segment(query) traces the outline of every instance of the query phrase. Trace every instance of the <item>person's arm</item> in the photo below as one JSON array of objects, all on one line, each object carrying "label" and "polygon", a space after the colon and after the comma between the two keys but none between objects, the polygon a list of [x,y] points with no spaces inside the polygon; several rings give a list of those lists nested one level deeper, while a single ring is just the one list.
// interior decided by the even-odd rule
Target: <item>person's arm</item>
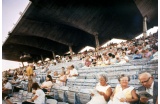
[{"label": "person's arm", "polygon": [[103,96],[106,101],[108,101],[109,100],[112,93],[112,89],[110,88],[108,88],[106,92],[106,93],[98,91],[99,94]]},{"label": "person's arm", "polygon": [[60,78],[59,81],[64,82],[66,82],[67,77],[66,74],[62,80]]},{"label": "person's arm", "polygon": [[112,101],[115,93],[115,88],[112,94],[111,94],[110,98]]},{"label": "person's arm", "polygon": [[131,92],[132,98],[130,99],[126,98],[125,100],[125,98],[121,98],[120,101],[123,102],[127,102],[131,103],[137,101],[138,101],[138,97],[135,90],[132,90]]},{"label": "person's arm", "polygon": [[38,96],[36,95],[33,97],[32,97],[31,101],[34,102],[34,100],[38,98]]},{"label": "person's arm", "polygon": [[158,95],[157,97],[156,104],[158,104]]}]

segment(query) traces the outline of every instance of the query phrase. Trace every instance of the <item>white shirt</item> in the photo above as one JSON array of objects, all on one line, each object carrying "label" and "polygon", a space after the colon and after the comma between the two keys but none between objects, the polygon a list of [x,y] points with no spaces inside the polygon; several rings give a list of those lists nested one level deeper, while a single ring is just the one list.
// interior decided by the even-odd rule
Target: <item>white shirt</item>
[{"label": "white shirt", "polygon": [[71,70],[70,71],[70,75],[72,76],[76,74],[78,75],[78,73],[76,69],[75,68]]},{"label": "white shirt", "polygon": [[154,82],[153,82],[150,88],[146,88],[146,92],[150,93],[149,94],[153,95],[153,88]]},{"label": "white shirt", "polygon": [[43,84],[43,86],[47,86],[47,88],[51,88],[53,84],[51,81],[47,81],[43,82],[42,86]]},{"label": "white shirt", "polygon": [[41,89],[39,89],[37,90],[36,91],[35,95],[39,96],[37,98],[37,99],[34,100],[34,103],[37,104],[44,104],[45,102],[45,94]]},{"label": "white shirt", "polygon": [[3,86],[7,89],[12,89],[12,85],[8,82]]},{"label": "white shirt", "polygon": [[[153,96],[153,88],[154,82],[153,82],[150,88],[146,88],[146,92],[147,92]],[[153,99],[148,100],[152,102],[153,102]]]}]

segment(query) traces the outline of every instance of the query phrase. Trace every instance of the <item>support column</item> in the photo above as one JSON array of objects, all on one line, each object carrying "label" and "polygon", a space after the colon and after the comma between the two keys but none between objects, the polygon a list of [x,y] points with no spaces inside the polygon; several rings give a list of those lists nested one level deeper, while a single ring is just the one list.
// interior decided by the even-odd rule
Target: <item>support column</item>
[{"label": "support column", "polygon": [[73,51],[71,46],[69,46],[70,55],[72,56],[73,55]]},{"label": "support column", "polygon": [[145,39],[147,36],[147,18],[146,15],[143,19],[143,35]]},{"label": "support column", "polygon": [[94,33],[96,45],[96,50],[100,49],[99,48],[99,44],[98,33],[96,33],[95,35]]},{"label": "support column", "polygon": [[23,69],[24,67],[23,61],[22,60]]},{"label": "support column", "polygon": [[41,58],[42,62],[44,62],[43,57],[41,54]]},{"label": "support column", "polygon": [[55,52],[53,50],[52,52],[54,60],[56,57]]}]

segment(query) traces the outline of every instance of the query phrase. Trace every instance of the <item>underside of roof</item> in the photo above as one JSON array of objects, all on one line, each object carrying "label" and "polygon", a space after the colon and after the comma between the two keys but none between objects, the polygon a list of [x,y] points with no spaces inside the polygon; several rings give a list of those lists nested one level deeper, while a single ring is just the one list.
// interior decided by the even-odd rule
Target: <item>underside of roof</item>
[{"label": "underside of roof", "polygon": [[5,42],[2,47],[2,58],[4,59],[16,61],[24,61],[20,59],[20,55],[24,53],[28,53],[32,56],[32,60],[36,61],[42,57],[48,57],[53,58],[52,54],[53,50],[56,54],[62,55],[69,51],[69,46],[72,46],[72,48],[75,53],[79,52],[82,48],[86,46],[90,46],[95,47],[95,35],[97,32],[100,45],[104,44],[107,41],[113,38],[130,39],[134,38],[138,34],[142,33],[143,29],[143,17],[147,15],[147,25],[148,29],[154,26],[158,26],[158,0],[95,0],[91,2],[88,0],[83,1],[75,0],[32,0],[28,7],[26,11],[22,16],[22,17],[13,30],[8,34],[9,36]]}]

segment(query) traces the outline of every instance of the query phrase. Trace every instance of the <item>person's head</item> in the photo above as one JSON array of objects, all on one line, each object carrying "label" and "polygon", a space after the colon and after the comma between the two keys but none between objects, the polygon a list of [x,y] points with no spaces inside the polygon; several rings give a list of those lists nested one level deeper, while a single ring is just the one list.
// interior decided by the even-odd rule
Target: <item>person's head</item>
[{"label": "person's head", "polygon": [[106,85],[106,83],[108,80],[108,79],[105,74],[100,74],[99,77],[99,81],[102,86]]},{"label": "person's head", "polygon": [[153,46],[152,49],[153,53],[157,52],[158,51],[158,47],[157,46]]},{"label": "person's head", "polygon": [[56,70],[54,73],[54,76],[58,76],[58,72]]},{"label": "person's head", "polygon": [[123,86],[128,86],[129,80],[130,82],[130,77],[128,75],[122,74],[118,77],[118,80],[122,87]]},{"label": "person's head", "polygon": [[147,72],[143,72],[145,73],[141,73],[139,76],[139,80],[142,85],[147,88],[150,88],[152,84],[152,83],[154,80],[151,74]]},{"label": "person's head", "polygon": [[41,87],[37,84],[39,83],[37,83],[36,82],[32,84],[32,88],[35,90],[36,90]]},{"label": "person's head", "polygon": [[71,65],[71,69],[74,69],[74,65]]},{"label": "person's head", "polygon": [[8,79],[6,77],[3,82],[3,83],[7,83],[8,81]]},{"label": "person's head", "polygon": [[136,49],[135,54],[139,54],[139,51],[137,50]]},{"label": "person's head", "polygon": [[112,53],[109,53],[108,56],[111,57],[112,57]]},{"label": "person's head", "polygon": [[52,79],[51,75],[47,75],[46,80],[48,81],[52,81]]},{"label": "person's head", "polygon": [[63,68],[62,66],[62,70],[65,70],[64,66]]},{"label": "person's head", "polygon": [[126,52],[122,52],[122,56],[125,56],[126,54]]},{"label": "person's head", "polygon": [[65,75],[65,71],[63,71],[59,74],[62,76]]},{"label": "person's head", "polygon": [[13,75],[15,76],[12,78],[17,79],[18,78],[17,75]]},{"label": "person's head", "polygon": [[112,58],[115,58],[115,56],[116,55],[112,54]]}]

